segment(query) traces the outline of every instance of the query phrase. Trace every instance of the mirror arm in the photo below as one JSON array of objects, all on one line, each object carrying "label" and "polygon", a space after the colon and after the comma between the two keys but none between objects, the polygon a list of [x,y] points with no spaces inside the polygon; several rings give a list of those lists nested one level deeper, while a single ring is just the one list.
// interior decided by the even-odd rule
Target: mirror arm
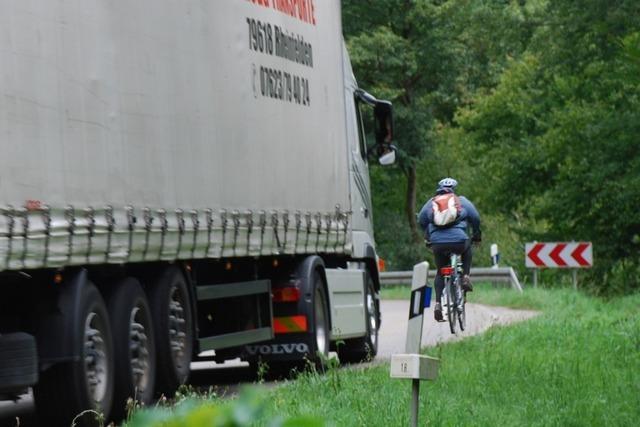
[{"label": "mirror arm", "polygon": [[377,150],[380,145],[379,143],[374,143],[373,145],[369,145],[366,147],[367,151],[367,158],[370,160],[378,157],[376,151],[377,153]]},{"label": "mirror arm", "polygon": [[377,104],[378,100],[374,96],[363,90],[359,88],[354,92],[359,100],[371,106],[375,106]]}]

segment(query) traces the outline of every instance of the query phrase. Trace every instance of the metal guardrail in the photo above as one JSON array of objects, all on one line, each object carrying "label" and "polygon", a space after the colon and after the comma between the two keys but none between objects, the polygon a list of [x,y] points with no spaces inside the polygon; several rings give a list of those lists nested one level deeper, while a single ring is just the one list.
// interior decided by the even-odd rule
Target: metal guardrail
[{"label": "metal guardrail", "polygon": [[[510,283],[511,287],[522,292],[522,287],[515,272],[512,267],[492,268],[480,268],[471,268],[470,275],[473,281],[479,282],[483,281],[500,282],[506,282]],[[412,271],[397,271],[395,272],[384,272],[380,273],[381,285],[407,285],[411,284],[412,276]],[[437,270],[429,270],[429,277],[435,277]]]}]

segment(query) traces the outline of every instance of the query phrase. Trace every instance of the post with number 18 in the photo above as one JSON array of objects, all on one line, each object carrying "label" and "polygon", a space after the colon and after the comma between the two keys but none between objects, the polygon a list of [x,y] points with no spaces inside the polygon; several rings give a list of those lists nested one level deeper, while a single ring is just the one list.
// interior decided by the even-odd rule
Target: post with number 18
[{"label": "post with number 18", "polygon": [[436,380],[438,371],[439,359],[419,354],[421,345],[423,322],[423,313],[425,308],[429,307],[431,298],[431,287],[427,284],[428,269],[429,265],[426,261],[414,266],[412,280],[412,285],[405,350],[405,354],[392,354],[390,378],[412,379],[411,426],[418,427],[419,388],[421,380]]}]

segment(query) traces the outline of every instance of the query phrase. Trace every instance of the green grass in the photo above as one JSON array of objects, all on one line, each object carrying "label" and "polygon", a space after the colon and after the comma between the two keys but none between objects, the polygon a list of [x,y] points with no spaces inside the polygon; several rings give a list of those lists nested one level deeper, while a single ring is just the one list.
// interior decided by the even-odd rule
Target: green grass
[{"label": "green grass", "polygon": [[400,299],[410,299],[410,289],[411,289],[410,285],[391,285],[389,286],[382,286],[380,293],[380,298],[383,299],[399,300]]},{"label": "green grass", "polygon": [[[493,290],[477,292],[478,301],[506,302],[516,306],[541,309],[545,312],[533,320],[508,327],[493,328],[483,335],[427,349],[426,353],[442,359],[438,381],[423,384],[421,396],[421,426],[427,421],[433,425],[538,425],[542,426],[637,425],[640,415],[640,295],[604,301],[568,290],[528,290],[522,295],[512,292],[494,294]],[[267,413],[285,416],[308,415],[325,418],[330,426],[403,426],[409,423],[410,382],[389,379],[389,368],[386,364],[331,372],[325,375],[305,374],[297,381],[289,383],[269,392]]]},{"label": "green grass", "polygon": [[544,310],[553,309],[553,303],[549,291],[538,288],[528,288],[523,293],[508,287],[500,288],[495,288],[489,283],[481,283],[478,285],[474,285],[474,291],[467,294],[467,302],[506,307],[517,309],[523,309]]}]

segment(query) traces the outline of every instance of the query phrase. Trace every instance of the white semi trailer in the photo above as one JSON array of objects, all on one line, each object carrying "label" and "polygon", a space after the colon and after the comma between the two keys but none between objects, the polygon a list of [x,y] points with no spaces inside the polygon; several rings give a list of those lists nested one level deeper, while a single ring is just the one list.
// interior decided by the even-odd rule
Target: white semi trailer
[{"label": "white semi trailer", "polygon": [[[358,89],[342,39],[340,2],[336,0],[261,0],[185,1],[127,0],[40,1],[6,0],[0,2],[0,299],[0,397],[10,399],[32,386],[39,419],[48,425],[69,425],[76,413],[93,408],[114,419],[122,417],[127,396],[147,403],[159,393],[171,393],[189,377],[190,362],[213,353],[216,361],[239,357],[250,362],[296,363],[305,358],[318,362],[341,340],[338,351],[342,359],[359,360],[376,354],[380,317],[378,303],[379,278],[372,226],[368,160],[372,156],[384,164],[394,163],[391,106]],[[375,141],[367,144],[361,112],[373,115]]]}]

